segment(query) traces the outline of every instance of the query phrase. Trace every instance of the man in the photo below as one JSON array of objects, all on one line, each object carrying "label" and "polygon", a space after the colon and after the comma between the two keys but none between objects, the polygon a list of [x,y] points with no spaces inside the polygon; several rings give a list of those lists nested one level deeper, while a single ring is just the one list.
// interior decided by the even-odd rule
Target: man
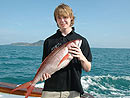
[{"label": "man", "polygon": [[81,39],[82,40],[82,44],[81,47],[76,46],[76,45],[72,47],[69,49],[69,53],[73,54],[73,59],[69,64],[67,67],[56,72],[51,76],[48,73],[44,74],[41,80],[46,80],[45,83],[43,91],[42,96],[41,98],[80,98],[80,95],[83,94],[83,90],[80,79],[81,79],[82,68],[87,72],[91,70],[91,65],[92,57],[90,48],[88,43],[86,39],[80,35],[76,33],[73,26],[75,17],[74,16],[72,10],[69,6],[65,4],[62,4],[57,7],[56,8],[54,12],[54,17],[58,27],[60,27],[59,28],[56,33],[51,36],[45,40],[44,44],[43,53],[43,60],[56,48],[69,41],[77,39]]}]

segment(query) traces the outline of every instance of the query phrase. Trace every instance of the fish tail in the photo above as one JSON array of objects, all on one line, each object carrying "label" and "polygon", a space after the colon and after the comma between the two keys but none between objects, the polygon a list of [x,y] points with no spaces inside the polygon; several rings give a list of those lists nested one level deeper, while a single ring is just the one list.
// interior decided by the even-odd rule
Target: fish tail
[{"label": "fish tail", "polygon": [[23,84],[22,84],[11,91],[10,93],[12,93],[17,90],[22,89],[27,89],[27,94],[26,92],[25,98],[29,98],[28,97],[31,93],[34,88],[33,84],[32,86],[32,81],[28,82],[27,82]]},{"label": "fish tail", "polygon": [[27,94],[26,92],[25,98],[29,98],[28,97],[31,93],[34,88],[33,84],[32,86],[31,84],[27,89]]}]

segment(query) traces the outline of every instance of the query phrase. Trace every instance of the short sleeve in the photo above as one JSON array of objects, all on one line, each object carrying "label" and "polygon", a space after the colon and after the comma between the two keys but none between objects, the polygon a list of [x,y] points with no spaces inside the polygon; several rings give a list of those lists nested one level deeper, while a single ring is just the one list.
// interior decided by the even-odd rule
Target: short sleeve
[{"label": "short sleeve", "polygon": [[92,56],[90,47],[88,41],[84,38],[82,42],[81,49],[84,55],[90,63],[91,61],[92,63]]},{"label": "short sleeve", "polygon": [[47,50],[48,49],[47,45],[48,47],[47,42],[45,39],[43,46],[43,52],[42,61],[46,58],[48,54],[46,53],[48,53]]}]

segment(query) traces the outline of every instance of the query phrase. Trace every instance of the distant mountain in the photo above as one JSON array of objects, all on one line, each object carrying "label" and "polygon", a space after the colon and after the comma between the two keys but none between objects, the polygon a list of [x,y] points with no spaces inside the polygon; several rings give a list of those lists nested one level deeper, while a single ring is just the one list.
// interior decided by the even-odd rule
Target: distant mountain
[{"label": "distant mountain", "polygon": [[10,45],[19,46],[42,46],[44,42],[44,40],[39,40],[39,41],[32,43],[20,42],[15,43],[11,43]]}]

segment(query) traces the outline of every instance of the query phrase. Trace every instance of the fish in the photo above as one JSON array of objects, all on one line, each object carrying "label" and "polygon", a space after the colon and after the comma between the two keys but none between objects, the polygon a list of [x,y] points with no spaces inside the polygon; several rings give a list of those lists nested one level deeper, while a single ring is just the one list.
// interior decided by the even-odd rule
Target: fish
[{"label": "fish", "polygon": [[22,89],[27,89],[27,93],[25,94],[25,98],[28,98],[29,94],[30,95],[34,88],[37,82],[39,82],[44,73],[47,73],[51,75],[55,73],[57,71],[61,69],[66,67],[73,58],[72,54],[68,52],[70,47],[75,46],[73,45],[78,45],[76,46],[80,47],[82,43],[82,40],[80,39],[75,39],[77,40],[73,40],[66,43],[54,49],[43,61],[40,65],[39,70],[38,68],[37,72],[34,77],[33,80],[30,81],[25,83],[18,86],[9,93],[12,93],[17,90]]}]

